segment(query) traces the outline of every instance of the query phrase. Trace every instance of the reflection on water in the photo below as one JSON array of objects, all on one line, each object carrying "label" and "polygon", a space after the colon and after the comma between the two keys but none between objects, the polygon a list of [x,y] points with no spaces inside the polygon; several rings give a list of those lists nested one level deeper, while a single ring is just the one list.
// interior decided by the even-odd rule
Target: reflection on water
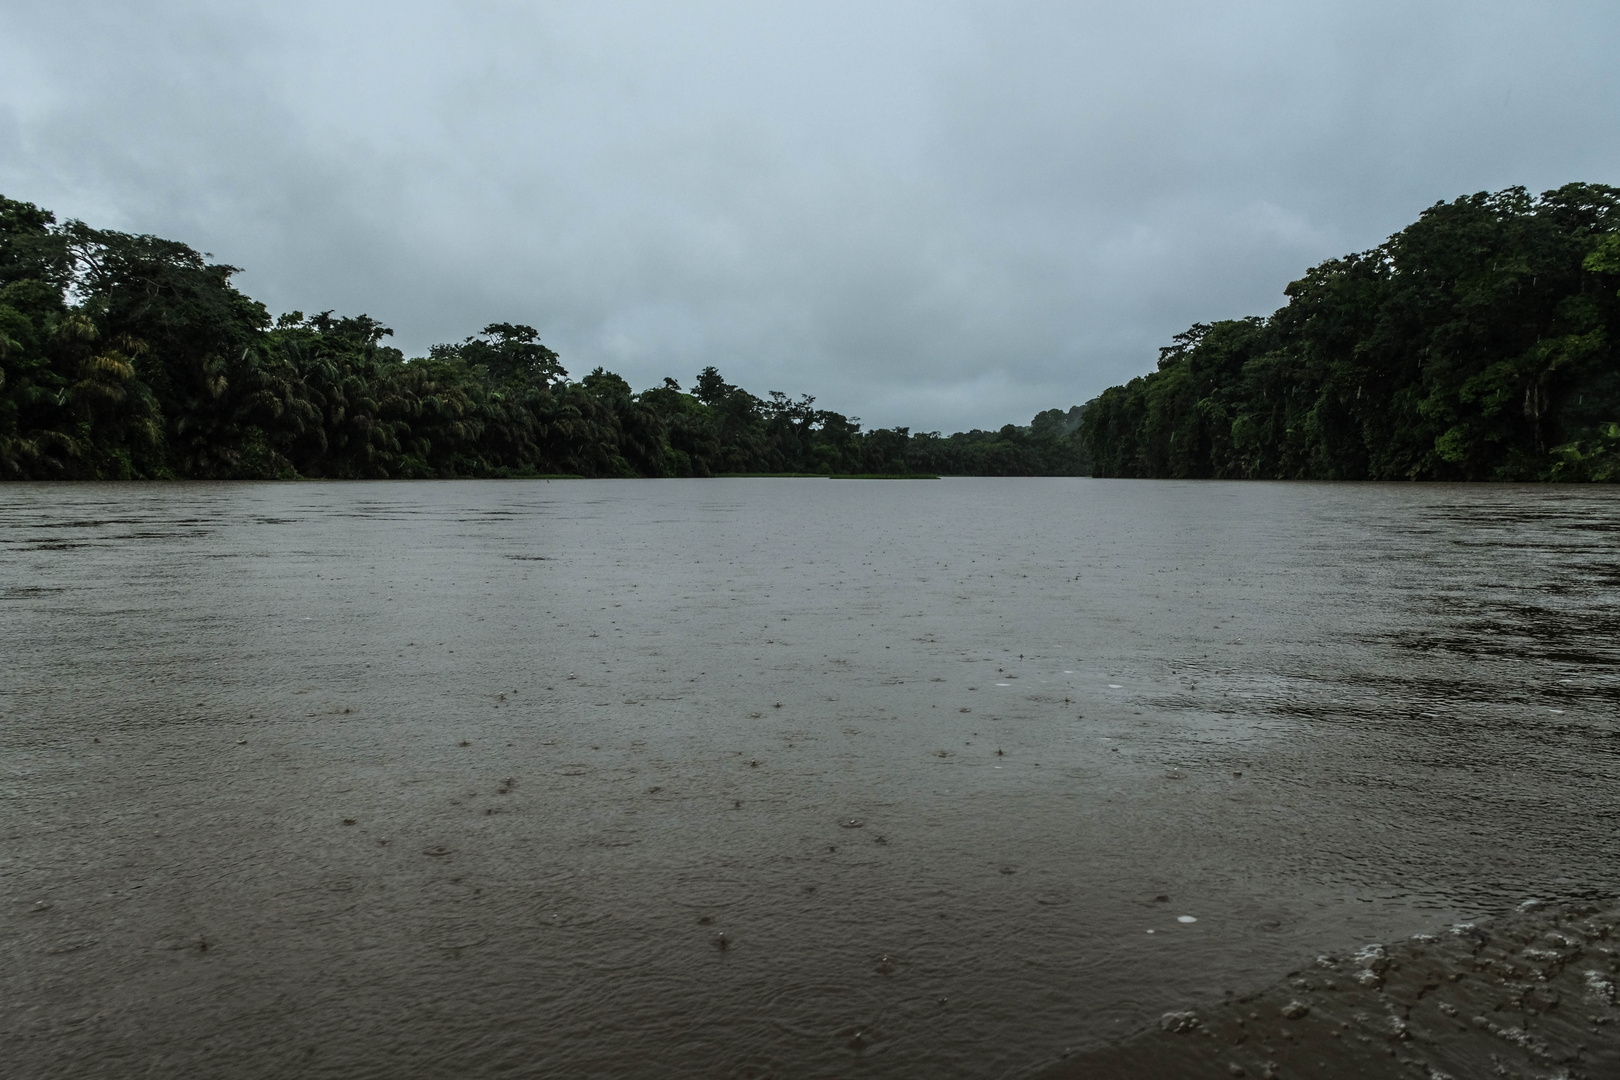
[{"label": "reflection on water", "polygon": [[26,1075],[475,1076],[985,1077],[1016,1073],[1139,1025],[1175,1004],[1269,983],[1298,958],[1508,908],[1525,898],[1618,892],[1620,502],[1611,490],[1554,488],[985,480],[922,483],[738,480],[5,487],[0,514],[0,824],[5,828],[1,1052]]}]

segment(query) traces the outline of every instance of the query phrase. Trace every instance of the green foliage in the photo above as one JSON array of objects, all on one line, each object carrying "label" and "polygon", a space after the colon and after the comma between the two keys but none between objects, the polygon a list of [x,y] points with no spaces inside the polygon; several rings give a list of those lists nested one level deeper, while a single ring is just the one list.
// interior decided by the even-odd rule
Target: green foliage
[{"label": "green foliage", "polygon": [[416,360],[385,344],[391,330],[369,316],[287,313],[275,319],[230,283],[235,270],[176,242],[62,223],[32,204],[0,198],[0,478],[296,478],[795,475],[905,475],[951,473],[1081,473],[1089,468],[1077,431],[1082,410],[1043,412],[1030,427],[941,436],[898,429],[862,431],[859,421],[775,391],[761,399],[731,384],[712,366],[700,372],[690,393],[672,378],[638,395],[622,377],[599,367],[575,383],[532,326],[496,322],[458,343],[438,345]]},{"label": "green foliage", "polygon": [[1288,304],[1271,316],[1195,325],[1162,350],[1156,370],[1067,411],[1045,410],[1025,426],[953,434],[878,428],[775,390],[760,399],[706,366],[688,392],[673,378],[642,392],[600,367],[574,383],[532,326],[502,322],[413,360],[385,343],[392,331],[370,317],[291,313],[276,319],[230,283],[235,270],[174,241],[58,223],[49,211],[0,196],[0,477],[25,478],[843,475],[1079,475],[1169,477],[1620,480],[1620,189],[1574,183],[1534,198],[1518,187],[1437,204],[1378,248],[1321,264],[1287,287]]},{"label": "green foliage", "polygon": [[458,359],[470,367],[483,367],[491,379],[502,384],[517,382],[546,385],[565,379],[567,374],[561,365],[558,355],[539,341],[537,329],[521,324],[496,323],[486,326],[480,334],[469,337],[459,345],[440,345],[433,348],[430,355],[436,359]]},{"label": "green foliage", "polygon": [[1615,480],[1617,422],[1620,418],[1620,296],[1620,188],[1574,183],[1533,199],[1521,187],[1439,203],[1380,247],[1314,267],[1285,290],[1290,302],[1270,317],[1194,326],[1161,352],[1158,370],[1106,391],[1090,404],[1081,430],[1098,476],[1492,480]]}]

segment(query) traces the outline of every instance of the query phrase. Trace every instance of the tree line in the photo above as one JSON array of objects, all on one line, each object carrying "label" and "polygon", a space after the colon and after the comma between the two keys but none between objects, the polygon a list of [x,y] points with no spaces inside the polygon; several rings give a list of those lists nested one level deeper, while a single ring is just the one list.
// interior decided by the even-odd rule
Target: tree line
[{"label": "tree line", "polygon": [[1286,288],[1287,304],[1270,316],[1194,325],[1161,351],[1156,371],[1107,390],[1087,405],[1082,433],[1097,476],[1201,478],[1620,481],[1620,188],[1574,182],[1534,198],[1519,187],[1438,203],[1381,246],[1314,267]]},{"label": "tree line", "polygon": [[711,365],[686,389],[673,378],[638,393],[621,377],[600,367],[574,382],[532,326],[501,322],[413,359],[385,343],[392,331],[372,317],[292,312],[275,317],[231,283],[237,268],[214,262],[181,242],[63,223],[33,204],[0,197],[0,479],[123,479],[420,478],[541,476],[656,477],[759,473],[860,474],[1083,475],[1091,470],[1079,428],[1083,407],[1042,412],[1030,425],[944,435],[901,428],[863,430],[858,419],[815,407],[814,398],[773,391],[762,398],[729,383]]}]

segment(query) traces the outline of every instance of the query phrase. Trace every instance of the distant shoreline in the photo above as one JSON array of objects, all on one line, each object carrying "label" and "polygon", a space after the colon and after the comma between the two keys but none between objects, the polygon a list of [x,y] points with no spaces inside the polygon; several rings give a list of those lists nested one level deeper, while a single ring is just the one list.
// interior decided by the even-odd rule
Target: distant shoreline
[{"label": "distant shoreline", "polygon": [[385,343],[393,331],[368,315],[271,313],[231,284],[237,268],[215,263],[183,243],[58,222],[48,210],[0,196],[0,479],[200,480],[783,476],[890,479],[954,475],[1206,479],[1620,482],[1620,187],[1574,183],[1534,198],[1518,187],[1439,203],[1380,247],[1315,266],[1285,289],[1290,301],[1273,315],[1195,324],[1160,351],[1156,369],[1079,405],[1040,411],[1027,424],[944,434],[899,427],[864,430],[860,420],[775,390],[758,397],[705,366],[688,388],[672,377],[641,391],[601,366],[574,381],[534,327],[505,321],[411,359]]}]

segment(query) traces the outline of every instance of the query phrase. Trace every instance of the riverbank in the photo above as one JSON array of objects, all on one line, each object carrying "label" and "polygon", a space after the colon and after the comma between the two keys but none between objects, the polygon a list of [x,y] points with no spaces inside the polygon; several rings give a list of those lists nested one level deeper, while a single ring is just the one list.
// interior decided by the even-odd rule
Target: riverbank
[{"label": "riverbank", "polygon": [[1456,925],[1391,944],[1370,944],[1351,954],[1322,955],[1260,992],[1162,1016],[1156,1024],[1114,1046],[1076,1055],[1037,1074],[1040,1080],[1109,1080],[1113,1078],[1299,1077],[1384,1078],[1560,1077],[1569,1080],[1620,1076],[1620,1011],[1615,982],[1620,978],[1620,901],[1544,904],[1532,902],[1500,918]]}]

